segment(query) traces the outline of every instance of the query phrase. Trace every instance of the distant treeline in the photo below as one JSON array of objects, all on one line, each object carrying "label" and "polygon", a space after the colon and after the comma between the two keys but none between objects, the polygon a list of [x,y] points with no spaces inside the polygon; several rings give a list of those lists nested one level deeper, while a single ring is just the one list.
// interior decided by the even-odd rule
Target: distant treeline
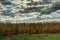
[{"label": "distant treeline", "polygon": [[52,22],[48,23],[16,23],[18,24],[12,23],[14,24],[10,23],[5,23],[7,24],[3,23],[0,23],[0,35],[7,35],[20,34],[33,34],[46,33],[60,33],[60,23],[56,22]]}]

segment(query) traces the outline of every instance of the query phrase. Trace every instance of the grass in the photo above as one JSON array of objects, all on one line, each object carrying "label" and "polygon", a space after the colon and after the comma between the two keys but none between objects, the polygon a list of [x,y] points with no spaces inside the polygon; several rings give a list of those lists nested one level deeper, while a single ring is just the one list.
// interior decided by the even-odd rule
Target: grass
[{"label": "grass", "polygon": [[[58,23],[26,23],[14,24],[6,23],[8,24],[0,23],[0,40],[60,40],[60,34],[51,34],[54,33],[60,33],[60,22]],[[52,33],[50,34],[46,34],[47,33]],[[6,36],[1,36],[1,35],[5,35]],[[41,33],[45,33],[45,34],[41,34]],[[26,33],[26,34],[25,35],[25,33]],[[34,35],[34,33],[35,33],[35,34]],[[39,34],[38,35],[38,33],[39,33]],[[14,35],[15,34],[17,35]]]},{"label": "grass", "polygon": [[16,23],[18,24],[12,23],[0,23],[0,35],[6,35],[19,34],[26,34],[24,33],[29,34],[35,34],[48,33],[60,33],[60,22],[51,22],[47,23],[49,22],[45,23],[46,22],[42,23]]},{"label": "grass", "polygon": [[60,34],[18,34],[18,35],[6,36],[7,37],[3,36],[0,36],[0,40],[60,40]]}]

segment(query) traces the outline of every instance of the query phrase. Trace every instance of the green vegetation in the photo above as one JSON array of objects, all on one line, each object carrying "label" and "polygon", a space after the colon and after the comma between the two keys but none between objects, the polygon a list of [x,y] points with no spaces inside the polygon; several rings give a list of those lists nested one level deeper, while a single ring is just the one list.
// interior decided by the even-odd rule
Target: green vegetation
[{"label": "green vegetation", "polygon": [[0,40],[60,40],[60,34],[20,34],[16,35],[6,36],[0,36]]}]

